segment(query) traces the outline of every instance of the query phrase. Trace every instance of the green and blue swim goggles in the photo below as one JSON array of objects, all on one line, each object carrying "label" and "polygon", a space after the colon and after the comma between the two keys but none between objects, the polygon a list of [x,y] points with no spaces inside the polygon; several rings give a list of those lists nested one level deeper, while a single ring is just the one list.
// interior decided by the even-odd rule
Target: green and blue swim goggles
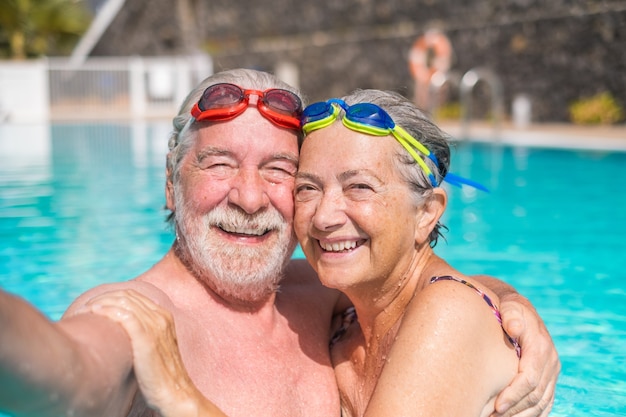
[{"label": "green and blue swim goggles", "polygon": [[[391,134],[414,159],[428,178],[434,188],[440,185],[432,171],[423,158],[429,158],[438,168],[439,164],[434,153],[428,149],[400,126],[396,124],[386,111],[374,103],[358,103],[350,106],[344,100],[334,98],[324,102],[319,102],[311,104],[304,109],[302,115],[302,128],[305,134],[331,125],[339,116],[342,109],[346,112],[342,120],[343,125],[354,131],[375,136],[386,136]],[[478,183],[448,172],[442,180],[459,187],[463,184],[471,186],[484,191],[488,191],[485,187]],[[425,156],[420,156],[418,152]]]}]

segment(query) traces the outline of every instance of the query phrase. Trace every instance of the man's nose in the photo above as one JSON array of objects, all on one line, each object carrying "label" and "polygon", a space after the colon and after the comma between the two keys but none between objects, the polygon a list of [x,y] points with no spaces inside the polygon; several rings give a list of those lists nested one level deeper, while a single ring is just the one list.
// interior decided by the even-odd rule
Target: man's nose
[{"label": "man's nose", "polygon": [[266,192],[266,182],[262,177],[257,169],[241,169],[233,180],[231,189],[228,196],[230,204],[234,204],[249,214],[255,213],[269,205],[269,197]]}]

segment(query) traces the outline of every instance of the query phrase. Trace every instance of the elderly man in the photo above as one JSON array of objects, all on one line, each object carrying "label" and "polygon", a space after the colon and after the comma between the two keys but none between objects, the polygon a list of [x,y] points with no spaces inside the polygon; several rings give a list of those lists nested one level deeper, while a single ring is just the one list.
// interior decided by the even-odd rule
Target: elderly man
[{"label": "elderly man", "polygon": [[[339,416],[339,399],[328,348],[333,315],[345,307],[339,294],[322,286],[304,260],[289,260],[296,244],[292,228],[294,176],[298,165],[300,100],[294,89],[268,74],[249,70],[232,70],[211,76],[190,93],[175,120],[167,162],[166,200],[177,235],[169,252],[152,268],[133,280],[94,288],[77,299],[59,322],[51,322],[19,298],[0,292],[0,410],[22,416],[153,416],[143,401],[134,378],[131,346],[124,330],[112,320],[80,310],[94,296],[116,289],[133,289],[149,297],[168,309],[175,318],[178,342],[187,368],[196,386],[230,416]],[[509,413],[526,408],[526,415],[545,415],[550,407],[560,364],[544,326],[528,302],[498,281],[489,281],[492,288],[513,293],[514,302],[503,305],[504,320],[513,321],[508,330],[522,336],[521,342],[528,345],[518,382],[500,401],[518,404]],[[517,325],[526,326],[526,332],[513,328]]]}]

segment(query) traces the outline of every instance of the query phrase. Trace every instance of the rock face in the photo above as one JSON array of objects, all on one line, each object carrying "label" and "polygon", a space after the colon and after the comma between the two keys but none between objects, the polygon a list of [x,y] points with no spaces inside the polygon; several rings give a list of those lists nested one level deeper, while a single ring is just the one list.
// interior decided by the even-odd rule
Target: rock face
[{"label": "rock face", "polygon": [[[515,96],[523,93],[531,99],[534,121],[568,121],[568,104],[574,100],[602,92],[610,92],[623,106],[626,102],[626,0],[469,0],[462,2],[455,0],[321,0],[313,2],[293,0],[127,0],[123,8],[94,49],[92,55],[176,55],[199,48],[212,55],[215,70],[244,67],[273,71],[279,62],[292,62],[299,70],[300,86],[312,101],[345,94],[356,88],[375,88],[395,90],[412,98],[415,85],[407,61],[413,42],[428,29],[437,28],[448,36],[453,47],[452,70],[460,74],[477,67],[487,67],[500,78],[504,87],[503,97],[506,114]],[[487,114],[489,106],[488,88],[476,91],[479,113]],[[449,99],[458,99],[458,89],[452,88]]]}]

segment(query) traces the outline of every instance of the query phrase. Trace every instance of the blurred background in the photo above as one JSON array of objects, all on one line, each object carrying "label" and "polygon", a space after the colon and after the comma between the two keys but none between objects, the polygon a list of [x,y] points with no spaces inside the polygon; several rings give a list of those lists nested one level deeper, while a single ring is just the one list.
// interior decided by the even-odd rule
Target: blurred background
[{"label": "blurred background", "polygon": [[[85,110],[76,91],[72,97],[59,97],[59,90],[82,90],[83,95],[96,88],[106,111],[112,103],[131,106],[134,115],[153,102],[172,102],[165,115],[178,105],[181,94],[209,72],[238,67],[254,68],[274,72],[302,89],[311,102],[345,94],[356,88],[390,89],[416,99],[422,107],[441,119],[462,118],[460,79],[470,71],[479,69],[477,80],[469,80],[473,101],[471,117],[486,119],[502,116],[507,121],[518,108],[520,124],[529,119],[538,122],[565,122],[614,124],[623,122],[626,91],[626,0],[514,0],[500,1],[478,0],[398,0],[390,1],[356,0],[303,2],[294,0],[274,0],[254,3],[244,0],[45,0],[34,1],[2,0],[0,19],[0,68],[10,60],[15,66],[0,71],[0,106],[8,118],[7,101],[17,101],[7,90],[26,74],[14,61],[38,61],[49,73],[51,117],[76,118],[72,103]],[[450,43],[445,47],[437,40],[423,42],[424,35],[437,30]],[[420,66],[440,73],[435,79],[419,75]],[[133,78],[146,85],[127,87]],[[146,90],[147,98],[138,97],[136,89]],[[31,105],[42,93],[30,95]],[[163,115],[158,108],[149,114]],[[142,56],[146,61],[131,60]]]}]

